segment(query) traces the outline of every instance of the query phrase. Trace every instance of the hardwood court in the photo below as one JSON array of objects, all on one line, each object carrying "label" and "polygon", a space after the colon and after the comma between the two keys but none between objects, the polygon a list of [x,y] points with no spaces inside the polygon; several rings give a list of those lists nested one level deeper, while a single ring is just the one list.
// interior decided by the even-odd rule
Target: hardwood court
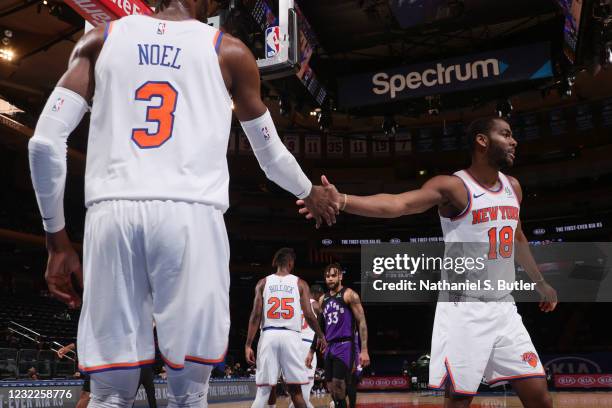
[{"label": "hardwood court", "polygon": [[[431,393],[361,393],[358,397],[357,408],[411,408],[415,407],[428,408],[442,408],[443,401],[442,397]],[[565,392],[561,393],[553,393],[554,403],[555,408],[612,408],[612,392]],[[523,406],[515,395],[488,395],[475,398],[472,407],[477,408],[519,408]],[[252,401],[230,403],[216,403],[209,406],[216,408],[249,408]],[[315,408],[329,408],[329,396],[324,397],[312,397],[311,401]],[[277,408],[287,408],[289,399],[279,398],[277,402]]]}]

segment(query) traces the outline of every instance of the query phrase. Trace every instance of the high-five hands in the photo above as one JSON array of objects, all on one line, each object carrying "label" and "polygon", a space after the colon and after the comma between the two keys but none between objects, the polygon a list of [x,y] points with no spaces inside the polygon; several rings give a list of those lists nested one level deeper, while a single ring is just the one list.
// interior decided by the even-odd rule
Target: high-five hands
[{"label": "high-five hands", "polygon": [[315,219],[316,223],[316,228],[319,228],[323,220],[331,227],[336,221],[336,216],[340,211],[342,196],[338,191],[334,185],[329,182],[324,174],[321,178],[322,186],[313,186],[310,195],[304,199],[297,200],[296,204],[303,207],[298,210],[300,214],[304,215],[306,219]]}]

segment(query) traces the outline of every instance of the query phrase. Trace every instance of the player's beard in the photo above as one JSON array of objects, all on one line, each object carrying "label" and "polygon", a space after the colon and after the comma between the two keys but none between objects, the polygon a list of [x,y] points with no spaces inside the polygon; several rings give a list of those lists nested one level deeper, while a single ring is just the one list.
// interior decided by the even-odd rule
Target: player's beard
[{"label": "player's beard", "polygon": [[337,289],[339,286],[340,282],[338,281],[339,282],[328,283],[327,285],[328,289],[329,289],[333,291],[337,290]]},{"label": "player's beard", "polygon": [[508,152],[502,148],[498,145],[491,145],[488,152],[488,161],[490,165],[498,170],[506,169],[512,167],[513,163],[508,157]]}]

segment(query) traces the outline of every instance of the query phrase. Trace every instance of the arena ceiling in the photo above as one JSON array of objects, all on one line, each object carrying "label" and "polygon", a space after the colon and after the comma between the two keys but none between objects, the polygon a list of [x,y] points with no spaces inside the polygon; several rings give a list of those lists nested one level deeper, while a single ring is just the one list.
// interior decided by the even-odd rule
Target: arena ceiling
[{"label": "arena ceiling", "polygon": [[[546,40],[558,45],[562,38],[562,18],[558,8],[553,0],[517,0],[506,2],[493,2],[485,0],[448,1],[451,5],[457,3],[461,8],[448,10],[448,15],[434,17],[430,22],[407,29],[402,29],[393,14],[388,0],[308,0],[300,3],[320,42],[320,46],[312,63],[317,73],[333,92],[336,77],[399,64],[453,56],[480,50]],[[10,30],[13,35],[9,42],[16,55],[12,62],[0,61],[0,95],[25,108],[38,108],[65,68],[70,51],[76,41],[82,34],[83,20],[63,3],[52,0],[0,0],[0,31]]]}]

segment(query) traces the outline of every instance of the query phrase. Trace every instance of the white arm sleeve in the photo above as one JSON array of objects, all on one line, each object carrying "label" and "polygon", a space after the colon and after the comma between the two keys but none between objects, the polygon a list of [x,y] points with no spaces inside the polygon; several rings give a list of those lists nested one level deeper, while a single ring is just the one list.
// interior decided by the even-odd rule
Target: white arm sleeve
[{"label": "white arm sleeve", "polygon": [[285,190],[290,192],[299,198],[306,198],[310,193],[312,184],[308,178],[304,173],[294,157],[287,149],[279,137],[269,111],[266,111],[263,115],[255,119],[241,123],[243,129],[249,141],[260,166],[268,178],[273,181]]},{"label": "white arm sleeve", "polygon": [[57,232],[64,228],[65,223],[63,203],[66,174],[67,138],[80,122],[88,108],[87,102],[78,94],[68,89],[56,87],[50,96],[40,116],[33,136],[30,140],[28,145],[31,176],[38,204],[43,220],[44,230],[50,233]]}]

